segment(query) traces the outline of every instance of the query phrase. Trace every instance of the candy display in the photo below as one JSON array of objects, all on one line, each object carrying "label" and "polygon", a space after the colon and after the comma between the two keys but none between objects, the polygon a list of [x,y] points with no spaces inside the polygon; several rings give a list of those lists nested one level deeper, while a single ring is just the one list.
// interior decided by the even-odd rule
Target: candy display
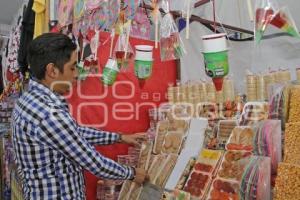
[{"label": "candy display", "polygon": [[250,128],[252,127],[242,126],[238,126],[233,129],[230,137],[226,146],[226,149],[229,150],[239,150],[252,151],[253,149],[253,139],[255,135],[254,131]]},{"label": "candy display", "polygon": [[300,137],[299,133],[300,131],[300,122],[295,122],[297,123],[288,123],[286,124],[285,135],[285,145],[284,158],[284,162],[294,164],[300,165],[300,145],[299,147]]},{"label": "candy display", "polygon": [[280,163],[278,169],[278,175],[276,179],[275,189],[274,194],[274,200],[283,200],[292,199],[294,200],[299,199],[300,195],[300,189],[299,191],[300,183],[300,166],[298,165],[294,165],[286,163]]},{"label": "candy display", "polygon": [[207,173],[209,174],[213,174],[220,160],[222,155],[222,151],[211,150],[207,149],[203,149],[200,153],[194,166],[194,170],[201,172]]},{"label": "candy display", "polygon": [[300,86],[293,86],[290,91],[290,95],[289,100],[290,98],[289,107],[289,111],[288,122],[299,122],[300,110],[299,97],[300,99]]}]

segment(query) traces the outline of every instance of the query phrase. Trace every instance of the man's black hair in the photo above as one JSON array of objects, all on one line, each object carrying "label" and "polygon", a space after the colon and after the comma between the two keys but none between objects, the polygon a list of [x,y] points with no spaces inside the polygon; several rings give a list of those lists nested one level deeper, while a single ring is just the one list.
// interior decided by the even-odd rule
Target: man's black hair
[{"label": "man's black hair", "polygon": [[46,66],[51,63],[52,63],[58,68],[61,73],[63,73],[63,68],[65,63],[66,63],[70,60],[72,52],[76,50],[76,46],[69,37],[63,34],[59,33],[46,33],[39,36],[32,41],[29,47],[28,52],[28,62],[30,66],[30,71],[32,76],[39,80],[45,79]]}]

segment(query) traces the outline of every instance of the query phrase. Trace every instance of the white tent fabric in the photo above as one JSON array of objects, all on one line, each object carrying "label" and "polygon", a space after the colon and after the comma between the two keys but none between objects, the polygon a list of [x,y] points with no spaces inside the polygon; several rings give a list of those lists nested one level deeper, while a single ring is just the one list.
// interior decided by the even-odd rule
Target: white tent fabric
[{"label": "white tent fabric", "polygon": [[[296,79],[295,70],[296,68],[300,67],[300,40],[298,39],[287,36],[283,36],[270,39],[263,39],[259,45],[255,45],[254,41],[237,42],[229,41],[229,53],[230,75],[235,81],[235,85],[238,92],[244,92],[245,83],[244,79],[247,72],[258,73],[266,72],[270,70],[286,69],[290,69],[292,73],[292,79]],[[201,53],[202,46],[201,37],[207,34],[211,34],[213,33],[198,22],[193,22],[190,27],[191,34],[189,40],[185,40],[185,30],[181,31],[181,36],[186,48],[187,53],[181,60],[181,78],[183,82],[190,80],[206,80],[210,78],[205,75],[203,57]],[[247,0],[216,0],[217,21],[226,24],[250,30],[254,30],[254,24],[250,20],[247,3]],[[299,2],[294,0],[285,0],[280,2],[280,6],[284,6],[287,5],[293,17],[298,28],[300,28],[300,21]],[[212,3],[209,3],[194,10],[194,14],[212,20],[213,16],[212,11]],[[178,7],[180,0],[171,0],[171,10],[180,10],[180,6]],[[266,34],[280,32],[280,30],[270,27],[268,27]],[[253,8],[255,8],[254,1],[252,0]]]}]

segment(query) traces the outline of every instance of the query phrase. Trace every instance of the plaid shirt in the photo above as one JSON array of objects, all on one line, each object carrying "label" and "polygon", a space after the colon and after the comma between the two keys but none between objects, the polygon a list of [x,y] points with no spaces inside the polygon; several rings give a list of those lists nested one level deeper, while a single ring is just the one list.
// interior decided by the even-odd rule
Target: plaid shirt
[{"label": "plaid shirt", "polygon": [[16,159],[19,169],[20,176],[23,181],[23,192],[26,199],[68,199],[77,200],[85,199],[85,195],[84,180],[82,170],[85,169],[100,177],[110,179],[129,179],[133,177],[133,170],[129,167],[120,165],[112,160],[104,157],[94,149],[92,145],[97,144],[105,145],[115,143],[120,138],[119,134],[100,131],[78,125],[69,113],[68,106],[64,98],[59,95],[54,93],[49,89],[43,85],[31,80],[29,87],[29,92],[26,93],[19,99],[13,112],[13,120],[12,124],[13,130],[13,143],[16,154]]}]

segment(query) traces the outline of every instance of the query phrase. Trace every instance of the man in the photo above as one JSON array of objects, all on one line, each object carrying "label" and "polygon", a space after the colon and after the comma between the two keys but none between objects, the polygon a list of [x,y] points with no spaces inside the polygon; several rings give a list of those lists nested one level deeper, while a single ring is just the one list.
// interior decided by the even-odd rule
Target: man
[{"label": "man", "polygon": [[72,84],[76,80],[78,72],[76,68],[77,60],[76,45],[66,36],[62,34],[52,33],[47,33],[36,38],[30,45],[28,59],[33,80],[30,80],[29,89],[18,101],[13,112],[13,143],[20,174],[23,181],[23,192],[26,199],[67,199],[78,200],[85,199],[85,195],[84,180],[82,170],[85,169],[102,178],[111,179],[130,179],[141,185],[145,180],[146,174],[145,170],[123,166],[103,156],[94,149],[92,145],[97,144],[105,145],[119,142],[123,142],[129,144],[138,144],[139,140],[144,139],[145,136],[140,134],[128,135],[119,135],[119,134],[96,130],[78,125],[69,112],[68,107],[63,95],[69,92]]}]

